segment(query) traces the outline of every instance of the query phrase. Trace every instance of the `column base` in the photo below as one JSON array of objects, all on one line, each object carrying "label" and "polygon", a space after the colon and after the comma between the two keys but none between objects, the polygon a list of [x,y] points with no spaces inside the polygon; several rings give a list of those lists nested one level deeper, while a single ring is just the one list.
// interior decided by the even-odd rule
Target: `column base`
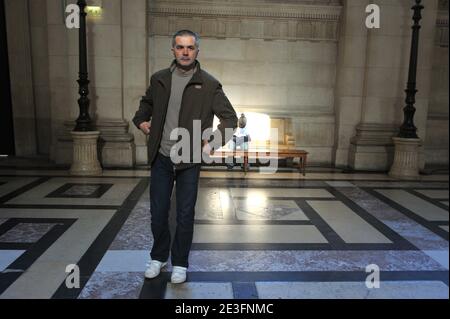
[{"label": "column base", "polygon": [[351,169],[369,171],[388,171],[393,160],[394,146],[392,142],[392,136],[396,135],[398,128],[394,125],[367,123],[361,123],[356,128],[356,135],[350,139],[350,143],[348,156],[348,165]]},{"label": "column base", "polygon": [[72,131],[71,135],[73,139],[73,161],[72,165],[70,169],[70,174],[80,176],[97,176],[102,174],[102,169],[98,160],[97,151],[97,142],[100,132],[98,131],[92,131],[84,132]]},{"label": "column base", "polygon": [[395,146],[394,162],[389,172],[389,176],[396,179],[411,180],[416,180],[420,179],[419,170],[419,147],[421,143],[421,140],[417,138],[405,138],[393,137],[393,139]]},{"label": "column base", "polygon": [[[128,132],[128,124],[122,120],[111,120],[107,121],[97,121],[96,128],[100,133],[97,149],[98,151],[98,158],[103,168],[125,168],[134,167],[136,162],[136,147],[134,143],[134,136]],[[57,141],[53,152],[54,156],[53,158],[57,164],[71,164],[73,156],[73,140],[71,134],[74,128],[74,121],[65,121],[63,126],[57,137]]]},{"label": "column base", "polygon": [[99,158],[104,168],[115,167],[134,167],[136,162],[134,136],[128,132],[129,126],[127,122],[123,120],[101,120],[103,121],[98,121],[96,127],[101,133],[99,140]]}]

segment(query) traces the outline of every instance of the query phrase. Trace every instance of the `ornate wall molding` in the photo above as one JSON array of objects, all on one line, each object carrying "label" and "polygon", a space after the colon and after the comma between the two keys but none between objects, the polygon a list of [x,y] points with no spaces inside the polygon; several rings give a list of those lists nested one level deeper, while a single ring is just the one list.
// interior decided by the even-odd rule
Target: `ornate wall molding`
[{"label": "ornate wall molding", "polygon": [[438,4],[438,8],[439,10],[448,11],[449,7],[449,1],[447,0],[439,0]]},{"label": "ornate wall molding", "polygon": [[440,0],[439,3],[439,10],[437,15],[436,24],[436,36],[435,41],[436,45],[443,47],[448,47],[449,43],[449,31],[448,26],[449,14],[448,12],[449,4],[447,0]]},{"label": "ornate wall molding", "polygon": [[148,11],[149,25],[149,34],[167,36],[181,28],[190,28],[200,33],[202,37],[256,39],[267,39],[303,40],[307,39],[331,41],[337,41],[339,21],[342,9],[338,1],[316,1],[314,5],[307,1],[298,3],[283,1],[276,3],[258,0],[242,2],[232,1],[223,2],[198,0],[178,1],[158,0],[160,1],[149,1]]}]

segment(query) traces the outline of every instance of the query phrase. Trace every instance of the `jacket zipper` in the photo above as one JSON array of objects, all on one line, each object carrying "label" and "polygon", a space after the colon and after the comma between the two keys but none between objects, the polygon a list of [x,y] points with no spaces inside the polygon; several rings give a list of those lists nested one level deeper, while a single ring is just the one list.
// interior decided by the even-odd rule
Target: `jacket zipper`
[{"label": "jacket zipper", "polygon": [[[191,83],[192,77],[191,80],[188,82],[183,90],[181,103],[180,108],[178,120],[178,128],[180,127],[181,117],[183,109],[183,104],[185,92],[188,87],[194,84],[195,83]],[[176,166],[180,164],[176,164],[174,166],[174,173],[176,169]],[[193,74],[192,78],[194,76]],[[191,144],[191,141],[190,142]]]},{"label": "jacket zipper", "polygon": [[[165,124],[166,117],[168,109],[168,104],[170,99],[171,89],[171,85],[168,90],[169,94],[168,93],[168,98],[166,103],[165,110],[161,127],[159,134],[158,140],[160,145],[161,141]],[[159,152],[159,149],[156,151]]]},{"label": "jacket zipper", "polygon": [[[164,117],[162,123],[162,127],[160,131],[160,135],[159,140],[161,141],[164,128],[165,124],[165,122],[168,110],[168,104],[170,99],[171,89],[169,89],[169,97],[167,101],[165,110]],[[177,166],[173,165],[173,171],[174,177],[176,174],[176,167]]]}]

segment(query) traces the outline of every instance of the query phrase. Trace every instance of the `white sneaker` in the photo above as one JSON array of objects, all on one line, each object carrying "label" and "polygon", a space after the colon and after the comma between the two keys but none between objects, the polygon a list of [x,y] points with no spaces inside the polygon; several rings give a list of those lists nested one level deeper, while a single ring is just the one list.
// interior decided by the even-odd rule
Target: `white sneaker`
[{"label": "white sneaker", "polygon": [[167,262],[161,262],[157,260],[151,260],[146,271],[145,272],[145,277],[150,279],[153,278],[157,277],[160,273],[160,271],[163,267],[167,265]]},{"label": "white sneaker", "polygon": [[178,284],[178,283],[182,283],[186,281],[186,274],[187,268],[185,267],[177,266],[173,266],[173,268],[171,278],[171,283]]}]

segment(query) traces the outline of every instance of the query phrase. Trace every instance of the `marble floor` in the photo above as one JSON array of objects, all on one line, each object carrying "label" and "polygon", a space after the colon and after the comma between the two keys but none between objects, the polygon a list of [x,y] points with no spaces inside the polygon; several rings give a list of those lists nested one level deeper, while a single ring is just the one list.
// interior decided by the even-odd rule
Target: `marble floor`
[{"label": "marble floor", "polygon": [[[347,299],[398,299],[449,299],[449,210],[448,175],[427,175],[416,181],[396,181],[383,174],[354,174],[334,172],[307,172],[305,177],[294,171],[285,170],[272,174],[206,169],[202,171],[196,211],[195,229],[187,282],[180,285],[170,284],[170,262],[159,277],[149,281],[143,277],[153,240],[150,230],[149,170],[105,170],[102,177],[71,177],[66,170],[2,168],[0,172],[0,299],[23,298],[135,299],[139,298],[196,299]],[[175,226],[174,195],[170,223],[172,230]],[[79,272],[69,270],[68,265],[77,265]]]}]

